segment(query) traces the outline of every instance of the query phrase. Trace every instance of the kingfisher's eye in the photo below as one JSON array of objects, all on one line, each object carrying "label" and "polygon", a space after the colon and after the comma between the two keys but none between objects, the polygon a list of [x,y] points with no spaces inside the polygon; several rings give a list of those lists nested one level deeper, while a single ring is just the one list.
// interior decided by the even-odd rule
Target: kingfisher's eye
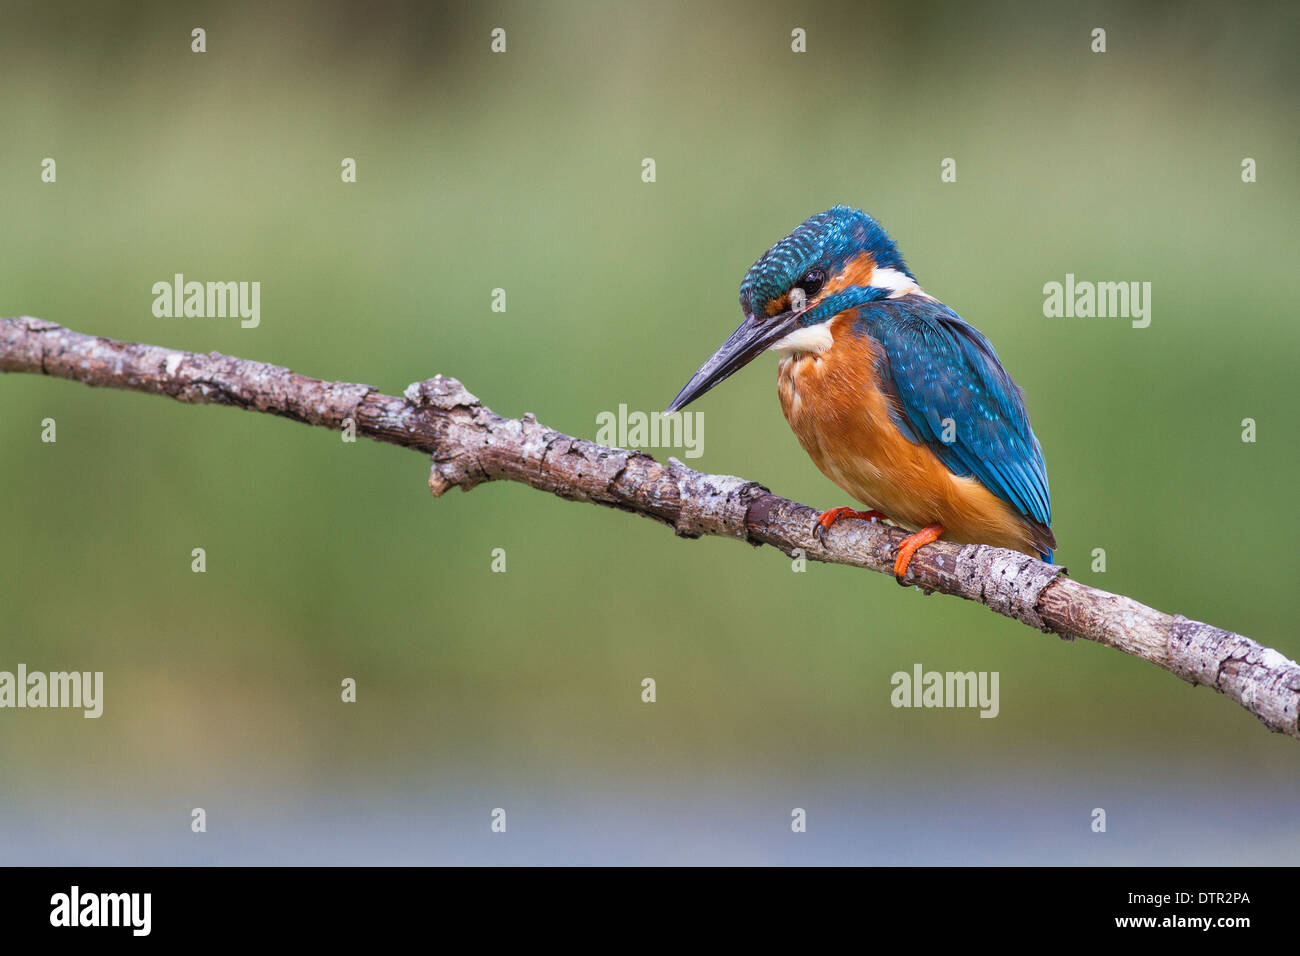
[{"label": "kingfisher's eye", "polygon": [[823,270],[816,269],[808,272],[796,283],[796,287],[802,289],[806,296],[810,297],[815,295],[819,291],[826,281],[826,276]]}]

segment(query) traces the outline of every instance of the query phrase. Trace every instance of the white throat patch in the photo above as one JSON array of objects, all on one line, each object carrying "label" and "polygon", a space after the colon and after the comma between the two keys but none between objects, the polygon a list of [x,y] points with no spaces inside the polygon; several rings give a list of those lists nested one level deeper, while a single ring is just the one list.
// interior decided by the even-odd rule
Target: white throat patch
[{"label": "white throat patch", "polygon": [[812,326],[798,328],[769,347],[769,350],[780,352],[783,359],[798,354],[806,354],[819,355],[830,349],[834,343],[829,320]]},{"label": "white throat patch", "polygon": [[[834,342],[829,320],[811,326],[798,328],[768,348],[779,353],[783,359],[798,355],[820,355],[832,348]],[[891,268],[877,268],[871,273],[870,287],[888,290],[888,298],[897,298],[907,295],[916,295],[929,299],[934,298],[922,290],[915,281],[902,272]],[[800,287],[791,290],[789,303],[792,310],[799,311],[806,307],[806,295]]]}]

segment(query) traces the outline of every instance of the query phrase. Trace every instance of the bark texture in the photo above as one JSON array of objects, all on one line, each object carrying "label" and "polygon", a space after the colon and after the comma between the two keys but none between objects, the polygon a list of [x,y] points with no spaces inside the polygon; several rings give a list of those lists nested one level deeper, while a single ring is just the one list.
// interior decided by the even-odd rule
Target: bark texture
[{"label": "bark texture", "polygon": [[[884,524],[847,520],[833,526],[823,546],[811,533],[818,511],[774,494],[756,481],[697,472],[671,457],[665,464],[642,452],[606,447],[547,428],[530,413],[516,419],[496,415],[456,380],[442,376],[410,385],[402,397],[389,396],[367,385],[317,380],[277,366],[214,353],[200,354],[88,336],[37,318],[0,319],[0,371],[43,374],[99,386],[161,394],[186,403],[228,405],[338,430],[350,420],[359,435],[419,450],[432,457],[429,486],[435,496],[492,480],[516,481],[570,500],[589,502],[643,515],[667,525],[683,538],[716,535],[776,547],[788,555],[890,573],[903,531]],[[939,542],[921,549],[910,564],[908,580],[921,588],[965,598],[1047,633],[1099,642],[1157,665],[1194,685],[1203,683],[1243,706],[1271,730],[1300,738],[1300,665],[1244,636],[1153,608],[1065,577],[1064,569],[1006,549]]]}]

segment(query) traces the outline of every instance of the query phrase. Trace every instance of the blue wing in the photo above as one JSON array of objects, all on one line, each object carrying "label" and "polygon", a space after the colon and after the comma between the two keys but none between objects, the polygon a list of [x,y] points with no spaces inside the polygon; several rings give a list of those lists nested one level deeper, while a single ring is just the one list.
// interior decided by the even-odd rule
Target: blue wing
[{"label": "blue wing", "polygon": [[[975,479],[1045,529],[1044,541],[1050,542],[1051,507],[1049,489],[1042,449],[1031,428],[1022,393],[1004,369],[987,339],[950,309],[936,301],[915,296],[870,303],[861,307],[855,328],[882,344],[879,372],[882,384],[891,393],[894,423],[912,442],[925,442],[954,474]],[[952,423],[945,443],[945,418]]]}]

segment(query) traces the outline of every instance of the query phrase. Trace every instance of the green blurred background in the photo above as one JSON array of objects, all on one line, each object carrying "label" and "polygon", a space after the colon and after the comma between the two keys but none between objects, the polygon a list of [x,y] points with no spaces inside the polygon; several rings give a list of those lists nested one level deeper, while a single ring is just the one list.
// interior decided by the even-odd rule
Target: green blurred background
[{"label": "green blurred background", "polygon": [[[90,334],[257,359],[396,392],[437,372],[455,375],[495,410],[591,438],[601,410],[659,410],[738,321],[737,286],[747,266],[799,221],[840,201],[867,209],[888,228],[923,285],[987,334],[1026,393],[1049,466],[1060,560],[1076,578],[1300,654],[1293,491],[1297,466],[1297,99],[1295,10],[1284,2],[1225,17],[1217,4],[624,4],[545,4],[5,4],[0,11],[0,315],[32,314]],[[419,455],[265,417],[15,374],[0,380],[0,668],[104,670],[105,712],[0,711],[0,859],[12,862],[882,862],[1295,863],[1300,749],[1218,695],[1102,647],[1048,638],[968,603],[901,589],[886,577],[815,564],[799,575],[783,555],[719,540],[683,541],[648,521],[497,483],[431,500]],[[848,503],[802,453],[778,410],[774,361],[765,357],[704,400],[704,470],[744,475],[820,508]],[[889,676],[913,667],[1000,672],[1001,714],[891,708]],[[192,279],[261,281],[261,324],[153,317],[151,285],[180,271]],[[1152,321],[1043,318],[1043,284],[1077,278],[1152,282]],[[790,834],[790,808],[808,809],[809,833]],[[508,834],[489,833],[492,808],[508,810]],[[341,678],[358,680],[358,703],[339,702]],[[207,810],[208,833],[190,833],[190,808]],[[1108,833],[1089,832],[1092,808],[1108,810]],[[358,160],[358,183],[340,182],[342,158]],[[1258,183],[1241,182],[1242,157],[1258,160]],[[640,702],[644,676],[658,680],[658,703]],[[40,442],[41,419],[57,419],[57,444]],[[807,29],[807,54],[790,52],[792,28]],[[507,30],[507,53],[489,52],[492,28]],[[942,158],[957,160],[957,183],[940,183]],[[207,53],[190,52],[193,27],[207,29]],[[45,156],[57,160],[57,184],[39,181]],[[506,549],[507,573],[490,573],[492,549]],[[190,572],[194,547],[207,549],[207,573]],[[1089,51],[1096,26],[1107,29],[1107,53]],[[641,182],[642,158],[656,160],[657,182]],[[1258,442],[1240,440],[1245,417],[1258,422]]]}]

